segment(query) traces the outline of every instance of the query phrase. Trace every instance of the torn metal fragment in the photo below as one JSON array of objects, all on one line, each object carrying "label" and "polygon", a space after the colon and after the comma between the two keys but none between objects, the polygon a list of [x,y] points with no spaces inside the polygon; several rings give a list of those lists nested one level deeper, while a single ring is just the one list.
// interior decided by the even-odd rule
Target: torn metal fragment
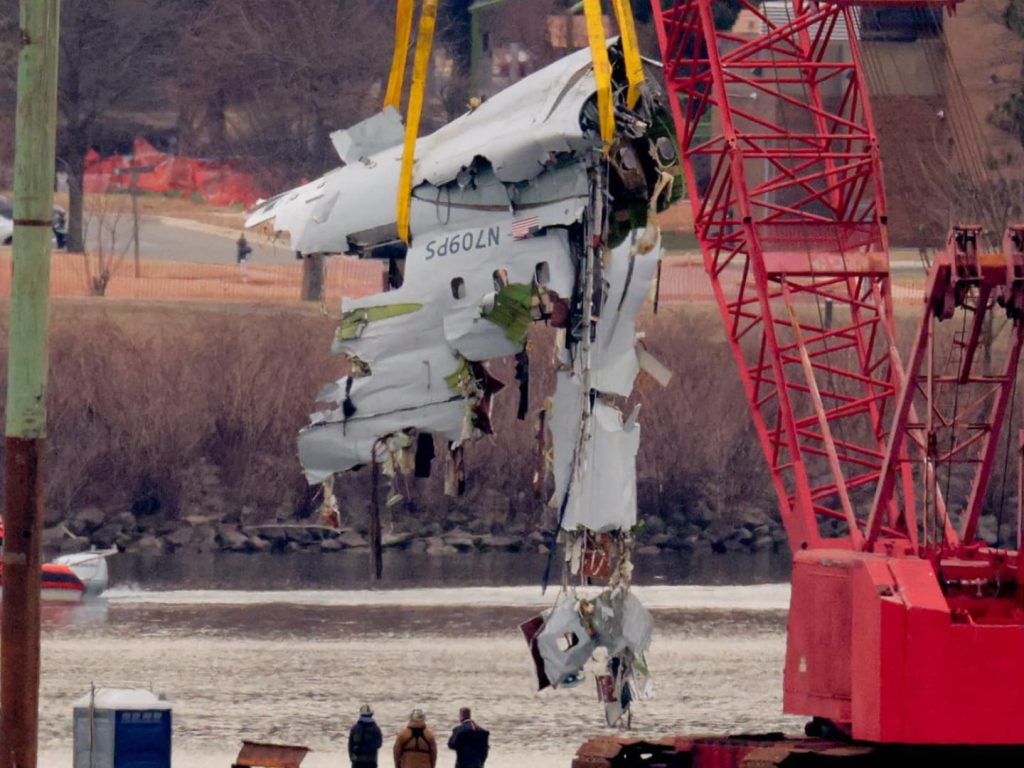
[{"label": "torn metal fragment", "polygon": [[536,645],[543,662],[544,673],[554,688],[569,682],[578,682],[585,664],[596,649],[598,644],[590,633],[575,605],[569,600],[561,600],[545,614],[543,627],[536,637]]}]

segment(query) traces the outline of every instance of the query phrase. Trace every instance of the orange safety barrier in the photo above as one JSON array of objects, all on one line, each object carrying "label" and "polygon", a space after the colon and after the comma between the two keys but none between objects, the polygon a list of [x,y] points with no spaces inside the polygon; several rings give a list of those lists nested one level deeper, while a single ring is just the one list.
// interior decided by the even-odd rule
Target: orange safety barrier
[{"label": "orange safety barrier", "polygon": [[86,194],[101,194],[128,191],[131,186],[130,174],[119,172],[126,167],[149,168],[153,170],[136,174],[136,188],[143,192],[162,194],[177,192],[186,195],[198,194],[211,204],[224,206],[235,205],[252,206],[260,197],[266,197],[251,174],[240,171],[228,163],[181,156],[169,155],[158,150],[143,138],[135,138],[131,157],[103,157],[93,150],[86,155],[84,187]]},{"label": "orange safety barrier", "polygon": [[[290,302],[300,300],[303,263],[271,264],[247,263],[244,274],[238,265],[229,263],[201,263],[151,259],[141,259],[141,278],[134,277],[134,264],[129,256],[114,261],[105,295],[112,298],[168,300],[242,301]],[[379,261],[333,256],[326,259],[325,299],[335,309],[342,296],[359,297],[381,292],[387,265]],[[664,306],[713,301],[712,289],[702,265],[696,261],[670,260],[662,263],[659,303]],[[69,297],[90,295],[89,278],[97,272],[97,258],[89,255],[90,270],[86,266],[86,256],[54,252],[51,271],[51,295]],[[897,277],[892,286],[894,304],[907,306],[919,304],[923,300],[925,279],[913,277],[905,279]],[[0,297],[10,293],[11,248],[0,248]]]}]

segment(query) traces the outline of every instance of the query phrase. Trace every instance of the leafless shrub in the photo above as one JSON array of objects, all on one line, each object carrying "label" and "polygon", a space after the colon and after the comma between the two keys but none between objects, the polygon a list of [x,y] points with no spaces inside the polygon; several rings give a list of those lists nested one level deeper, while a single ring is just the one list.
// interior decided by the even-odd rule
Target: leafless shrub
[{"label": "leafless shrub", "polygon": [[[49,516],[53,521],[86,504],[172,515],[193,514],[202,472],[213,472],[222,491],[218,502],[236,511],[246,505],[256,518],[311,514],[316,506],[301,476],[294,443],[322,384],[343,374],[343,363],[328,352],[335,321],[301,308],[138,303],[117,301],[57,300],[52,319],[48,455],[46,475]],[[678,523],[698,516],[732,523],[751,506],[773,515],[776,503],[735,368],[715,311],[707,304],[642,317],[646,348],[676,373],[664,390],[642,375],[634,399],[641,404],[642,435],[638,471],[641,517],[659,516]],[[443,496],[440,458],[430,479],[403,481],[400,488],[407,504],[386,510],[384,523],[399,526],[411,515],[426,523],[453,514],[503,524],[552,526],[555,514],[534,496],[531,483],[537,460],[533,415],[554,388],[550,357],[554,333],[537,326],[531,332],[530,419],[516,422],[517,394],[511,362],[498,362],[491,371],[509,385],[494,402],[494,433],[467,450],[467,495],[454,501]],[[1013,503],[1016,451],[1003,435],[989,496],[991,513]],[[362,522],[369,492],[369,471],[349,472],[336,487],[346,521]],[[1014,436],[1022,421],[1019,407],[1004,428]],[[908,341],[915,322],[908,317],[900,322],[901,340]],[[1005,491],[1002,470],[1007,445],[1010,451]],[[996,358],[1005,339],[996,338]]]},{"label": "leafless shrub", "polygon": [[91,195],[87,206],[88,210],[85,221],[86,243],[92,238],[93,249],[83,249],[82,254],[89,291],[93,296],[104,296],[109,284],[121,266],[132,242],[128,233],[131,227],[131,221],[124,216],[121,207],[113,203],[109,195]]}]

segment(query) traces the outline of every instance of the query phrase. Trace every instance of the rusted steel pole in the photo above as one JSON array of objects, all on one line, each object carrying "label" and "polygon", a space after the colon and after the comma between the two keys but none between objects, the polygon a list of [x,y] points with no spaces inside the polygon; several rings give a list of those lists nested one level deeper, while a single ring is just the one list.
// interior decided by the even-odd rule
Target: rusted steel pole
[{"label": "rusted steel pole", "polygon": [[52,234],[59,14],[60,0],[20,0],[21,47],[18,73],[14,201],[13,272],[10,304],[5,456],[6,473],[4,519],[3,588],[0,633],[0,768],[37,768],[38,714],[40,670],[40,543],[43,517],[42,458],[46,427],[45,407],[48,364],[47,338]]}]

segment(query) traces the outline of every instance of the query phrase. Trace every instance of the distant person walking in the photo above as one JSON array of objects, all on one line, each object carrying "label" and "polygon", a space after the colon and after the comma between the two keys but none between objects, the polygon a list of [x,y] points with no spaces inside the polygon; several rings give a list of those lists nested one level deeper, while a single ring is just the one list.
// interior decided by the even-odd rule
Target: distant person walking
[{"label": "distant person walking", "polygon": [[348,747],[349,756],[352,768],[378,768],[378,752],[383,742],[381,730],[375,721],[372,709],[367,703],[360,707],[358,720],[352,727],[349,734]]},{"label": "distant person walking", "polygon": [[484,768],[489,751],[489,731],[479,727],[472,719],[470,707],[462,707],[459,713],[460,723],[453,730],[448,742],[448,747],[456,752],[456,759],[455,768]]},{"label": "distant person walking", "polygon": [[394,746],[394,756],[395,768],[435,768],[437,760],[437,747],[436,740],[432,732],[426,725],[425,715],[421,709],[413,709],[407,727],[397,736]]},{"label": "distant person walking", "polygon": [[242,233],[236,242],[236,260],[238,264],[242,282],[247,282],[247,271],[246,269],[247,259],[253,250]]}]

